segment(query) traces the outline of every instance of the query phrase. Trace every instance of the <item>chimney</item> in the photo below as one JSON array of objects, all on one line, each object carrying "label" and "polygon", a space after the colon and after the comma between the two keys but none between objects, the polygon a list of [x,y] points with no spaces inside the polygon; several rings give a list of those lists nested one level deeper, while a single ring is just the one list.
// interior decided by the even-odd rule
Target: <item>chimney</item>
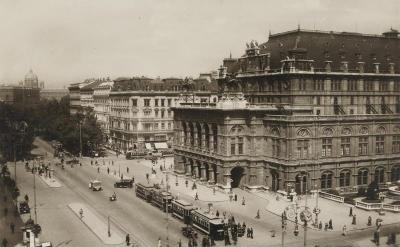
[{"label": "chimney", "polygon": [[389,63],[389,73],[391,74],[395,74],[395,63]]},{"label": "chimney", "polygon": [[359,73],[364,73],[364,68],[365,62],[357,62],[357,66],[359,71]]},{"label": "chimney", "polygon": [[373,63],[374,67],[374,73],[380,74],[379,73],[379,69],[380,63]]},{"label": "chimney", "polygon": [[331,65],[332,61],[325,61],[325,68],[326,72],[331,72]]}]

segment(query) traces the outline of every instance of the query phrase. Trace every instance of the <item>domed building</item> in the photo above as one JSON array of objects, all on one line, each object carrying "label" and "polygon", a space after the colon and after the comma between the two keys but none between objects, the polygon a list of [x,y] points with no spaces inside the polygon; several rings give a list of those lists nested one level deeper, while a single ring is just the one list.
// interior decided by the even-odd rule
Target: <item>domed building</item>
[{"label": "domed building", "polygon": [[24,86],[27,87],[34,88],[38,88],[38,79],[37,75],[33,73],[32,68],[25,76],[24,82]]}]

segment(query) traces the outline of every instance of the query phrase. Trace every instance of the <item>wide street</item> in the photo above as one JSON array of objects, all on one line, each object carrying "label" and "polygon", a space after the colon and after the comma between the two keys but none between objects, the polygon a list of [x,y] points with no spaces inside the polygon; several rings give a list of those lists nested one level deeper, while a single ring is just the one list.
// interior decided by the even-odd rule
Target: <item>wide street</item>
[{"label": "wide street", "polygon": [[[166,214],[135,196],[134,189],[117,189],[112,186],[121,174],[125,177],[134,176],[136,182],[146,183],[146,173],[150,173],[152,165],[149,160],[130,160],[110,154],[105,158],[94,159],[86,158],[81,159],[82,166],[76,165],[72,168],[66,164],[64,171],[60,166],[54,165],[57,159],[51,158],[49,154],[43,163],[52,163],[51,168],[55,169],[54,175],[61,184],[60,188],[52,188],[36,175],[37,209],[38,222],[43,228],[41,240],[53,242],[54,246],[107,246],[71,210],[68,205],[72,203],[82,203],[89,206],[105,224],[110,216],[111,227],[124,235],[129,233],[131,237],[131,242],[135,242],[140,246],[157,246],[159,237],[165,246],[167,233],[169,237],[169,246],[178,246],[178,241],[182,240],[182,246],[187,246],[187,239],[180,233],[183,223],[171,217],[168,218],[168,231],[167,226]],[[193,203],[198,207],[207,208],[210,201],[214,212],[219,211],[221,215],[225,211],[228,215],[233,215],[238,222],[245,222],[248,227],[254,227],[254,239],[244,237],[239,239],[238,246],[281,246],[281,217],[261,209],[261,219],[255,219],[256,211],[263,208],[265,200],[240,189],[233,190],[239,197],[238,202],[230,202],[227,195],[218,191],[214,197],[211,189],[198,185],[199,200],[194,201],[191,181],[186,189],[181,179],[177,187],[175,176],[170,176],[171,193]],[[372,236],[372,230],[351,232],[347,237],[342,237],[338,228],[335,232],[314,230],[310,228],[308,232],[308,246],[331,246],[332,241],[337,246],[375,246],[370,240]],[[33,217],[33,174],[26,171],[20,162],[17,168],[17,181],[23,195],[28,194]],[[285,246],[298,246],[303,244],[303,231],[301,225],[299,236],[293,236],[294,224],[289,221],[285,238]],[[88,183],[92,178],[102,181],[104,191],[94,192],[88,189]],[[166,183],[165,176],[157,166],[157,176],[151,176],[150,183]],[[112,203],[108,198],[115,191],[119,199]],[[35,142],[42,151],[49,148],[41,142]],[[166,168],[171,167],[172,158],[166,158],[165,163]],[[242,205],[241,198],[246,197],[247,205]],[[123,241],[115,246],[125,246]],[[276,232],[276,236],[272,238],[272,231]],[[224,242],[220,241],[217,245],[222,246]],[[91,161],[99,163],[91,165]],[[202,243],[199,237],[198,244]]]}]

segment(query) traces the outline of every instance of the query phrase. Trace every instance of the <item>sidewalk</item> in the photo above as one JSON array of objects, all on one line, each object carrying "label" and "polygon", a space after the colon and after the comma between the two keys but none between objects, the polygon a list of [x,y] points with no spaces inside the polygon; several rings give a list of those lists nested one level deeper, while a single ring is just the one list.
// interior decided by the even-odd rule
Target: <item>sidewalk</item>
[{"label": "sidewalk", "polygon": [[[111,224],[110,231],[110,237],[108,234],[108,230],[107,219],[102,219],[101,216],[96,215],[91,209],[84,204],[80,203],[72,203],[67,205],[77,217],[105,244],[115,245],[122,244],[125,240],[125,234],[119,229],[115,225]],[[80,212],[81,208],[83,213],[81,219]]]}]

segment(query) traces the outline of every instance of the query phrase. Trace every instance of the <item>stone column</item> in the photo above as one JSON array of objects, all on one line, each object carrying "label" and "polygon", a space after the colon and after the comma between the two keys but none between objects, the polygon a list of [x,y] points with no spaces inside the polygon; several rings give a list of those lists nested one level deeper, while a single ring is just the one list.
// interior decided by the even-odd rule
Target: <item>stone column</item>
[{"label": "stone column", "polygon": [[214,138],[212,134],[209,134],[209,148],[210,152],[214,152]]},{"label": "stone column", "polygon": [[194,163],[193,166],[195,177],[195,179],[199,178],[199,173],[198,164]]},{"label": "stone column", "polygon": [[209,176],[209,183],[215,183],[214,172],[213,164],[209,164],[209,170],[208,168]]},{"label": "stone column", "polygon": [[204,132],[204,131],[203,129],[202,134],[201,147],[202,149],[206,149],[205,145],[206,141],[205,143],[206,136]]},{"label": "stone column", "polygon": [[206,181],[207,176],[206,174],[207,170],[206,172],[206,168],[205,164],[201,164],[201,176],[200,180],[205,181]]},{"label": "stone column", "polygon": [[187,176],[191,176],[192,172],[191,170],[191,166],[190,163],[186,163],[185,165],[186,169],[184,170],[186,170],[186,174]]},{"label": "stone column", "polygon": [[198,134],[197,129],[194,125],[193,129],[194,127],[194,147],[198,147],[198,143],[199,145],[198,140]]},{"label": "stone column", "polygon": [[187,134],[186,145],[189,146],[191,145],[191,130],[188,124],[187,123],[188,128],[187,126]]}]

